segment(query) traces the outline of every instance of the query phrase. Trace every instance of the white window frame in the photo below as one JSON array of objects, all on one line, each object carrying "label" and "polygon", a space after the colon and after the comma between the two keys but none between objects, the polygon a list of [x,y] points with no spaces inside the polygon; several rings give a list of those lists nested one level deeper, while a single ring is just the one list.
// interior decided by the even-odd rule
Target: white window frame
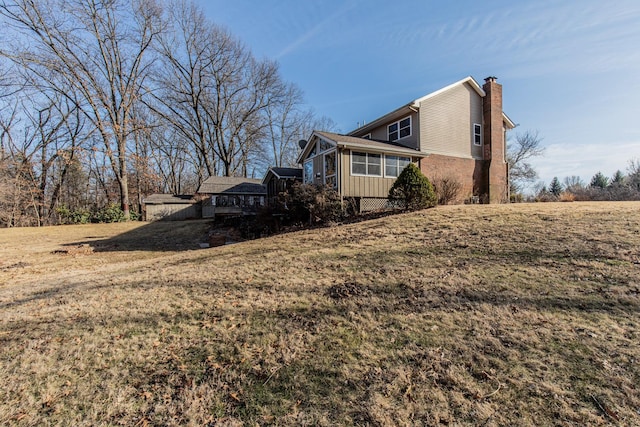
[{"label": "white window frame", "polygon": [[360,138],[367,139],[371,140],[372,136],[372,135],[373,134],[369,133],[365,135]]},{"label": "white window frame", "polygon": [[[404,168],[400,170],[400,159],[407,159],[408,161],[407,165],[413,162],[410,156],[394,155],[385,155],[384,158],[385,158],[384,167],[384,177],[393,178],[397,178],[400,174]],[[391,175],[387,174],[387,168],[386,170],[388,158],[390,156],[396,157],[395,162],[396,169],[397,171],[397,175]]]},{"label": "white window frame", "polygon": [[[391,141],[395,141],[410,137],[412,136],[412,118],[411,116],[407,116],[395,122],[391,123],[387,126],[387,132],[388,140]],[[389,130],[389,128],[394,125],[397,125],[397,130],[392,133],[398,133],[398,138],[394,139],[391,139],[391,133]],[[404,136],[400,137],[400,134],[402,129],[406,129],[408,127],[409,129],[409,134]],[[409,125],[401,128],[400,123],[406,120],[409,119]]]},{"label": "white window frame", "polygon": [[474,123],[473,126],[473,144],[476,146],[481,146],[483,145],[482,136],[482,125],[478,123]]},{"label": "white window frame", "polygon": [[[355,151],[351,150],[350,153],[350,171],[352,176],[375,177],[383,177],[384,171],[383,172],[384,164],[384,155],[379,153],[372,153],[361,151]],[[365,165],[366,174],[354,173],[353,170],[353,165],[354,153],[360,154],[364,154],[366,156]],[[369,156],[380,156],[380,174],[374,175],[376,174],[368,174],[369,164]]]}]

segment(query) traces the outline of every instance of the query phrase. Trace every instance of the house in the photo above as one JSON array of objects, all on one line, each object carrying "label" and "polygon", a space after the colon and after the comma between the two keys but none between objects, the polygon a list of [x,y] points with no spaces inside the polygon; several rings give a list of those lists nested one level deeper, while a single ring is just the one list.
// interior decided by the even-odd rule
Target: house
[{"label": "house", "polygon": [[361,211],[382,207],[396,177],[409,162],[414,162],[433,183],[445,178],[457,181],[461,187],[458,201],[471,200],[494,203],[508,202],[508,170],[506,160],[506,132],[516,126],[502,110],[502,88],[495,77],[488,77],[482,87],[471,76],[410,102],[375,120],[345,135],[314,131],[297,160],[303,167],[303,179],[305,183],[324,184],[334,188],[344,197],[352,198],[358,202]]},{"label": "house", "polygon": [[190,219],[197,218],[201,218],[201,208],[197,201],[193,199],[193,195],[153,194],[143,199],[144,213],[144,218],[146,221],[169,220],[169,221]]},{"label": "house", "polygon": [[276,167],[270,167],[262,181],[262,185],[266,186],[267,194],[267,204],[272,206],[278,194],[285,192],[290,190],[294,183],[298,182],[302,184],[303,176],[302,169],[298,168]]},{"label": "house", "polygon": [[358,210],[363,211],[377,210],[386,207],[389,190],[400,173],[409,162],[417,163],[425,155],[414,148],[406,147],[396,142],[380,141],[314,130],[299,158],[303,166],[303,183],[324,185],[336,189],[343,198],[353,199],[356,203]]},{"label": "house", "polygon": [[266,187],[260,183],[261,180],[237,177],[224,177],[214,176],[207,179],[202,183],[198,190],[199,194],[205,196],[202,205],[202,218],[214,218],[221,215],[226,216],[255,215],[259,207],[265,205],[266,194]]}]

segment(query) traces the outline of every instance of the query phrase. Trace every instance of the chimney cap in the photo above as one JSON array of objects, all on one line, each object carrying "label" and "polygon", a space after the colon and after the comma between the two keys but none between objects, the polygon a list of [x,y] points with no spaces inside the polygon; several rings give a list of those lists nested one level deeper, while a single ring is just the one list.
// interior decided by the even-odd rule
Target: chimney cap
[{"label": "chimney cap", "polygon": [[496,82],[497,78],[498,77],[493,76],[489,76],[489,77],[484,78],[485,82]]}]

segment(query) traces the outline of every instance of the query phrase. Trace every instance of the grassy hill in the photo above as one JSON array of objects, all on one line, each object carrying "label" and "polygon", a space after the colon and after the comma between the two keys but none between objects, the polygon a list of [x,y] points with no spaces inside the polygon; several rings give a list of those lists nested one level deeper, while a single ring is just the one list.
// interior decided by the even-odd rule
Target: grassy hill
[{"label": "grassy hill", "polygon": [[299,232],[212,249],[197,249],[209,225],[205,222],[95,225],[0,230],[0,425],[381,425],[640,425],[640,202],[445,207],[342,226]]}]

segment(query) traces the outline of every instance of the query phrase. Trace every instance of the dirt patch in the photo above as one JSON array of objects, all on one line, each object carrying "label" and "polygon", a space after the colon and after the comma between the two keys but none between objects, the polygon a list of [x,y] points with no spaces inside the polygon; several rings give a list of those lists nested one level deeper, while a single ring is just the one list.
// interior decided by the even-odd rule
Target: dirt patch
[{"label": "dirt patch", "polygon": [[53,254],[78,256],[79,255],[90,255],[94,253],[94,248],[88,244],[82,244],[52,251]]},{"label": "dirt patch", "polygon": [[30,264],[28,263],[23,262],[20,262],[16,263],[2,266],[0,266],[0,270],[6,270],[4,271],[15,269],[20,269],[25,268],[30,266]]},{"label": "dirt patch", "polygon": [[371,291],[366,287],[353,282],[349,282],[347,283],[338,284],[328,287],[327,292],[328,296],[334,299],[338,300],[353,297],[359,297],[371,295]]}]

